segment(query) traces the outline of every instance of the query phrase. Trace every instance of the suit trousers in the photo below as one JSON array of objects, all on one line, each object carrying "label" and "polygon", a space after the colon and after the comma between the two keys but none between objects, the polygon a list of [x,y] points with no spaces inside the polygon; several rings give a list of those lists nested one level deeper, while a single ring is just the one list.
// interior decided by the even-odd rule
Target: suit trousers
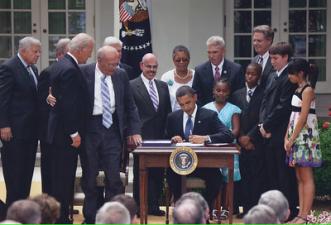
[{"label": "suit trousers", "polygon": [[3,168],[3,173],[7,191],[6,198],[6,204],[8,208],[15,200],[25,199],[29,196],[34,168],[35,164],[35,160],[37,147],[37,139],[29,140],[19,140],[14,138],[7,142],[3,141],[3,146],[1,150],[1,156]]},{"label": "suit trousers", "polygon": [[86,138],[85,147],[81,157],[83,173],[82,186],[85,196],[83,211],[86,223],[94,223],[96,214],[99,207],[98,201],[99,197],[99,190],[96,182],[96,178],[100,169],[105,172],[105,201],[110,201],[113,196],[123,193],[123,185],[120,176],[120,168],[122,149],[122,143],[118,126],[118,119],[113,115],[113,123],[109,129],[105,128],[102,124],[102,116],[94,116],[90,119]]},{"label": "suit trousers", "polygon": [[[220,190],[222,183],[222,175],[219,169],[211,168],[198,168],[191,174],[187,176],[198,177],[204,180],[205,182],[206,187],[202,194],[203,196],[206,200],[211,210],[213,209],[213,204],[215,199],[217,195]],[[167,173],[167,179],[169,186],[170,189],[174,196],[174,200],[177,201],[180,197],[182,193],[181,192],[181,176],[177,174],[170,169],[169,169]]]},{"label": "suit trousers", "polygon": [[288,200],[291,213],[295,213],[297,211],[298,201],[298,195],[297,182],[294,168],[288,166],[285,161],[286,157],[286,153],[284,149],[284,144],[282,140],[277,144],[271,140],[265,140],[264,144],[265,158],[266,172],[267,190],[272,190],[276,189],[282,192]]},{"label": "suit trousers", "polygon": [[253,206],[257,205],[259,199],[261,194],[266,190],[265,183],[266,182],[265,169],[264,153],[261,148],[260,144],[255,144],[255,150],[249,150],[241,149],[240,162],[241,183],[243,191],[241,192],[242,198],[242,202],[244,210],[244,213],[248,212]]},{"label": "suit trousers", "polygon": [[50,152],[50,146],[46,141],[40,140],[41,161],[41,166],[40,164],[41,169],[41,173],[42,189],[42,193],[45,193],[50,194],[51,188],[51,166],[52,166],[51,162],[52,160]]},{"label": "suit trousers", "polygon": [[65,141],[61,142],[57,142],[50,145],[49,157],[51,158],[51,177],[50,182],[51,186],[50,191],[50,195],[54,197],[61,204],[60,213],[60,218],[55,223],[72,223],[69,218],[70,206],[72,205],[74,192],[74,186],[76,174],[77,162],[79,151],[81,151],[81,147],[77,148],[72,147],[68,142]]}]

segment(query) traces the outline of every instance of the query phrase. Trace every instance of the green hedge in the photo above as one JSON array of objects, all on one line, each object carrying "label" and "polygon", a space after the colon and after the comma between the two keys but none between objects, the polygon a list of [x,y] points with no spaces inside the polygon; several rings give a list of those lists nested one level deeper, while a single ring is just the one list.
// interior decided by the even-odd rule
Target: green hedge
[{"label": "green hedge", "polygon": [[315,181],[316,187],[316,195],[318,196],[331,195],[331,128],[329,127],[327,128],[323,128],[323,122],[320,122],[319,125],[320,129],[320,133],[321,147],[322,153],[323,163],[321,167],[314,170]]}]

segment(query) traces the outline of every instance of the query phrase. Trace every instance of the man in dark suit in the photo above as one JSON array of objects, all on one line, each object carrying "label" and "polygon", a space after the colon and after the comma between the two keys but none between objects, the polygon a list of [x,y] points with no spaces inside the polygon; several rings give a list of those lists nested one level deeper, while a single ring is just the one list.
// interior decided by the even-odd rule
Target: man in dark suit
[{"label": "man in dark suit", "polygon": [[88,97],[87,84],[85,79],[82,74],[78,64],[84,64],[91,55],[94,43],[93,38],[84,33],[80,33],[73,38],[69,44],[69,50],[62,60],[53,65],[50,74],[50,83],[52,90],[52,94],[56,99],[56,105],[50,109],[48,126],[47,139],[51,146],[50,156],[52,159],[51,189],[50,194],[58,200],[61,204],[61,215],[56,223],[69,223],[69,206],[72,201],[76,167],[77,167],[77,160],[81,144],[84,139],[86,128],[86,123],[88,112],[87,108]]},{"label": "man in dark suit", "polygon": [[29,196],[34,167],[37,145],[37,126],[38,122],[37,113],[37,78],[38,74],[37,69],[34,65],[39,59],[41,52],[41,45],[40,41],[32,37],[25,37],[19,41],[19,45],[18,54],[0,65],[0,132],[3,145],[1,152],[3,171],[6,187],[6,203],[8,207],[15,201],[20,199],[24,199]]},{"label": "man in dark suit", "polygon": [[[49,193],[51,185],[50,181],[51,179],[51,160],[49,152],[49,145],[46,140],[47,137],[48,121],[50,106],[46,100],[49,93],[49,89],[50,85],[49,79],[51,68],[53,64],[52,64],[41,72],[38,78],[38,138],[40,142],[41,160],[41,170],[42,192],[45,193]],[[62,59],[68,50],[68,44],[71,40],[68,38],[63,38],[57,42],[55,51],[56,53],[56,62]]]},{"label": "man in dark suit", "polygon": [[253,59],[252,62],[259,63],[262,67],[262,74],[260,78],[260,86],[265,87],[266,87],[269,77],[272,72],[274,72],[274,69],[271,63],[271,60],[269,56],[269,49],[273,42],[274,37],[274,33],[271,27],[267,25],[258,25],[260,26],[256,26],[253,30],[253,45],[254,49],[257,54]]},{"label": "man in dark suit", "polygon": [[242,191],[242,199],[244,210],[244,214],[248,212],[250,208],[257,204],[259,197],[263,193],[265,180],[264,171],[265,169],[263,148],[261,148],[261,138],[257,139],[253,139],[252,134],[258,125],[259,123],[259,112],[264,90],[258,83],[262,72],[262,66],[256,63],[252,63],[247,66],[245,75],[246,79],[246,87],[238,90],[232,95],[232,103],[238,106],[242,111],[240,115],[240,132],[238,140],[241,147],[240,164],[241,184],[245,191]]},{"label": "man in dark suit", "polygon": [[[171,110],[170,98],[167,84],[165,82],[157,80],[155,78],[158,66],[158,62],[154,54],[148,53],[142,59],[140,66],[142,73],[140,77],[130,81],[135,102],[138,108],[139,115],[142,122],[142,137],[144,140],[149,139],[163,139],[164,137],[166,119]],[[159,205],[158,201],[161,193],[163,178],[163,169],[150,169],[149,172],[148,188],[149,192],[148,200],[149,200],[148,204],[149,213],[153,215],[162,215],[165,213],[159,210]],[[139,206],[139,162],[138,157],[134,157],[134,186],[133,190],[134,198]]]},{"label": "man in dark suit", "polygon": [[215,82],[221,79],[228,79],[231,85],[231,93],[245,86],[245,80],[243,71],[241,65],[230,61],[224,58],[225,48],[225,43],[223,38],[219,36],[212,36],[207,40],[208,56],[209,60],[195,68],[195,73],[192,88],[197,91],[198,99],[198,105],[202,106],[212,101],[213,101],[213,87]]},{"label": "man in dark suit", "polygon": [[[97,193],[96,178],[100,167],[104,171],[107,179],[105,201],[109,201],[114,196],[123,192],[123,185],[120,178],[120,167],[122,148],[123,142],[129,137],[135,146],[141,143],[140,128],[140,121],[137,109],[135,105],[127,76],[123,70],[117,67],[119,62],[119,55],[114,47],[104,46],[97,51],[97,64],[93,64],[85,65],[81,67],[82,72],[87,79],[89,94],[89,115],[85,145],[85,150],[82,154],[83,181],[82,185],[85,196],[83,211],[86,223],[94,223],[97,210],[97,201],[98,197]],[[104,118],[107,114],[108,107],[111,112],[112,122],[109,128],[104,122]],[[104,91],[109,91],[109,97],[104,95]],[[107,86],[106,90],[103,89],[104,81]],[[108,97],[110,101],[103,100],[104,97]]]},{"label": "man in dark suit", "polygon": [[[115,48],[117,51],[119,55],[119,56],[121,60],[122,52],[122,47],[123,43],[117,38],[113,36],[108,36],[110,37],[106,37],[103,44],[105,46],[107,45]],[[134,70],[133,69],[130,65],[120,62],[119,65],[119,67],[123,69],[127,74],[129,78],[129,80],[132,80],[138,77],[140,75],[138,74],[134,74]]]},{"label": "man in dark suit", "polygon": [[[217,113],[207,109],[196,107],[197,96],[195,90],[188,86],[181,86],[176,93],[176,98],[182,110],[178,110],[168,115],[166,130],[166,137],[170,139],[174,143],[179,143],[185,140],[193,143],[202,144],[206,142],[215,143],[232,143],[234,138],[230,130],[227,129],[218,118]],[[197,176],[206,181],[206,188],[204,196],[209,205],[209,209],[213,207],[213,202],[220,188],[222,181],[222,176],[219,169],[211,168],[198,168],[189,176]],[[177,200],[181,195],[181,183],[180,176],[176,174],[171,170],[168,171],[168,182],[171,190],[174,195],[174,199]]]},{"label": "man in dark suit", "polygon": [[289,201],[291,212],[291,214],[296,215],[297,199],[297,188],[294,168],[288,167],[284,161],[286,157],[286,153],[284,149],[284,137],[286,132],[291,111],[291,100],[295,90],[296,86],[289,81],[288,76],[287,67],[289,59],[292,57],[293,53],[292,47],[287,42],[280,42],[271,46],[269,50],[271,61],[275,71],[270,77],[270,83],[265,91],[261,105],[259,117],[260,122],[259,127],[259,135],[263,137],[264,141],[263,147],[265,152],[265,161],[267,177],[266,182],[267,186],[267,190],[271,190],[276,189],[281,191]]}]

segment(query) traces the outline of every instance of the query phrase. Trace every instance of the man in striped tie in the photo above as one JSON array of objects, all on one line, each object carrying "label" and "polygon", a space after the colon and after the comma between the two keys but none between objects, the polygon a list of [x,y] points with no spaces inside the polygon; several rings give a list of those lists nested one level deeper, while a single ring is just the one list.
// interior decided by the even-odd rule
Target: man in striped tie
[{"label": "man in striped tie", "polygon": [[[142,59],[140,66],[142,73],[138,78],[130,81],[134,97],[142,123],[142,139],[163,139],[164,137],[165,125],[167,116],[171,109],[169,93],[167,84],[165,82],[155,79],[157,73],[158,63],[157,59],[154,54],[148,53]],[[151,169],[149,172],[149,184],[148,188],[149,192],[148,201],[149,214],[154,215],[164,215],[164,212],[159,210],[159,206],[158,199],[159,199],[162,187],[163,175],[163,170],[157,169]],[[135,157],[134,164],[134,191],[133,189],[134,198],[139,206],[139,188],[138,157]]]},{"label": "man in striped tie", "polygon": [[134,102],[133,97],[126,72],[118,67],[119,61],[119,55],[116,49],[110,46],[103,46],[97,52],[97,63],[88,64],[81,67],[82,72],[87,81],[89,93],[89,115],[87,131],[86,135],[85,148],[81,156],[82,167],[83,171],[83,181],[82,185],[85,196],[83,211],[86,223],[94,223],[96,214],[98,207],[98,193],[95,180],[99,170],[104,171],[106,179],[105,192],[105,201],[109,201],[114,196],[123,192],[123,185],[120,178],[120,166],[123,142],[128,139],[133,145],[138,145],[141,143],[140,128],[141,124],[136,106]]}]

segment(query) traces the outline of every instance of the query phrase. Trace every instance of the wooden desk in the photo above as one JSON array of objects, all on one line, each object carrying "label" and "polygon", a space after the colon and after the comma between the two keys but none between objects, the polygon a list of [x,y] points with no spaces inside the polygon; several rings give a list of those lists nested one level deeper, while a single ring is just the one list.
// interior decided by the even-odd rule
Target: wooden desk
[{"label": "wooden desk", "polygon": [[[170,167],[169,160],[170,153],[177,147],[173,146],[154,146],[140,146],[132,152],[139,156],[140,196],[140,224],[147,224],[148,204],[147,205],[148,181],[148,168],[153,168],[157,167],[162,168],[166,168]],[[214,147],[191,147],[196,153],[198,157],[198,163],[197,168],[218,168],[225,167],[229,168],[229,181],[227,187],[230,203],[229,201],[229,223],[232,223],[233,207],[233,172],[234,164],[233,159],[234,154],[239,154],[239,152],[235,146],[236,145],[228,145],[230,146]]]}]

